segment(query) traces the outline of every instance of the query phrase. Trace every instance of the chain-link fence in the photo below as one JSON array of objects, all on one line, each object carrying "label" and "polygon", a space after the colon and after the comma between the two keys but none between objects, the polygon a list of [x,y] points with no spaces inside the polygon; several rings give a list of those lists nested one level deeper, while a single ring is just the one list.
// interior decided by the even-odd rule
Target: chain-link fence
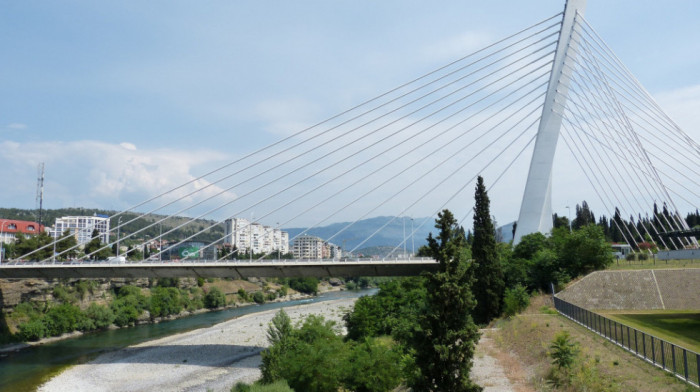
[{"label": "chain-link fence", "polygon": [[558,298],[554,296],[554,304],[558,312],[570,319],[595,332],[625,349],[697,387],[700,387],[700,354],[668,342],[595,313]]}]

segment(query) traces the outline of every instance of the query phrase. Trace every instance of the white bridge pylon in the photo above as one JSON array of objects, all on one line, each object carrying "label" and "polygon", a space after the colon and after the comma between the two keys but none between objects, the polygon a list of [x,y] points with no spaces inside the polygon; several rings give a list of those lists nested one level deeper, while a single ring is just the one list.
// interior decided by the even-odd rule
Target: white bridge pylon
[{"label": "white bridge pylon", "polygon": [[575,57],[577,41],[573,39],[573,31],[576,27],[575,18],[579,15],[583,15],[585,8],[586,0],[567,0],[562,24],[557,45],[544,104],[536,138],[535,144],[513,241],[514,245],[518,244],[523,236],[537,232],[548,234],[553,227],[552,214],[552,175],[553,163],[563,119],[561,113],[555,109],[555,105],[564,106],[567,102],[570,80],[570,75],[563,69],[568,56]]}]

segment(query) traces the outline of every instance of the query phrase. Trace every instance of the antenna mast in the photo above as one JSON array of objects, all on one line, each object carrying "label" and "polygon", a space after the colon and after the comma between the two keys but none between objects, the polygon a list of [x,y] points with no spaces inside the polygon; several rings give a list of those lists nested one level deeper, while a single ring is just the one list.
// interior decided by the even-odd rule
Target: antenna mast
[{"label": "antenna mast", "polygon": [[37,186],[36,195],[36,208],[38,211],[38,222],[40,226],[42,224],[43,202],[43,195],[44,173],[44,164],[42,161],[38,166]]}]

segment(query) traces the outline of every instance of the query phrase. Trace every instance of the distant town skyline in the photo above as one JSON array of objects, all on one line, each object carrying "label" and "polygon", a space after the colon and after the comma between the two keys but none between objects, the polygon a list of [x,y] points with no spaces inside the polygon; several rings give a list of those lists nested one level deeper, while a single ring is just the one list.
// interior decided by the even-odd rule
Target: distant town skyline
[{"label": "distant town skyline", "polygon": [[[204,5],[180,1],[97,3],[84,1],[49,3],[6,2],[0,15],[0,44],[4,53],[0,121],[0,162],[5,190],[0,197],[0,207],[34,208],[37,163],[46,162],[44,208],[91,207],[121,210],[367,99],[563,10],[564,0],[529,2],[443,2],[358,1],[316,2],[209,2]],[[666,2],[588,0],[586,18],[673,119],[696,141],[700,140],[700,79],[700,29],[697,25],[700,3],[689,0]],[[492,210],[500,224],[516,220],[522,192],[512,192],[510,183],[492,191]],[[593,193],[554,184],[553,208],[562,215],[586,198],[596,213],[605,213]],[[417,211],[415,215],[426,216],[430,211]],[[348,215],[338,217],[336,221],[348,221]]]}]

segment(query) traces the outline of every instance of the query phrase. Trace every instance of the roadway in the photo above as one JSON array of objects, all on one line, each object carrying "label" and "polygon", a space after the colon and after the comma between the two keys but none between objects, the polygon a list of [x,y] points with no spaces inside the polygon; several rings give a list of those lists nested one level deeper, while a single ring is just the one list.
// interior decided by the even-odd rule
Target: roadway
[{"label": "roadway", "polygon": [[219,261],[213,260],[145,261],[130,262],[100,261],[47,262],[13,261],[0,265],[0,278],[9,279],[42,278],[46,279],[65,278],[144,278],[209,277],[243,279],[251,277],[344,277],[371,276],[415,276],[424,271],[436,271],[438,265],[435,260],[427,258],[378,259],[306,260]]}]

